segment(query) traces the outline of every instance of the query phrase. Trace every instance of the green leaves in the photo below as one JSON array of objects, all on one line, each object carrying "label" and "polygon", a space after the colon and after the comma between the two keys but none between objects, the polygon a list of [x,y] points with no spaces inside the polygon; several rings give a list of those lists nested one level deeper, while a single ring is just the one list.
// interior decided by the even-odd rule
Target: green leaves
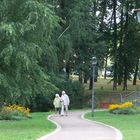
[{"label": "green leaves", "polygon": [[[0,18],[1,22],[0,23],[0,71],[0,93],[1,101],[12,102],[17,102],[25,104],[30,104],[31,100],[35,98],[36,94],[45,94],[45,96],[53,92],[57,89],[53,84],[49,82],[49,77],[42,66],[39,64],[42,60],[42,55],[48,55],[47,52],[49,49],[50,43],[52,39],[52,34],[54,30],[58,25],[59,18],[55,14],[49,7],[47,3],[43,1],[33,0],[6,0],[0,2],[0,12],[1,10]],[[55,61],[54,56],[57,57],[56,55],[50,55],[50,61]],[[54,47],[53,45],[51,50],[53,51]]]}]

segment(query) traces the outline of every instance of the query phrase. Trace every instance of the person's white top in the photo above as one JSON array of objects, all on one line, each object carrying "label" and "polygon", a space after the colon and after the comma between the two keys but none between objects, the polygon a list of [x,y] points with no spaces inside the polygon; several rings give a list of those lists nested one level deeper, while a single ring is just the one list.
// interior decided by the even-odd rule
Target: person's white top
[{"label": "person's white top", "polygon": [[69,98],[67,94],[65,94],[61,96],[61,100],[63,101],[63,104],[68,106],[70,102]]},{"label": "person's white top", "polygon": [[60,108],[61,106],[61,98],[58,96],[56,96],[53,102],[54,107],[56,108]]}]

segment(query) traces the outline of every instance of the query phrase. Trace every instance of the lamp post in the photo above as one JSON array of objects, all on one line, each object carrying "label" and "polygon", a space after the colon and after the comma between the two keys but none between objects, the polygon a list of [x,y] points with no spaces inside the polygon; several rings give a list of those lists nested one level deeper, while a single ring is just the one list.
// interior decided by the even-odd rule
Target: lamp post
[{"label": "lamp post", "polygon": [[93,69],[93,73],[92,86],[92,93],[91,91],[92,97],[92,118],[94,115],[94,79],[95,71],[95,67],[97,63],[97,58],[96,57],[92,57],[92,63]]}]

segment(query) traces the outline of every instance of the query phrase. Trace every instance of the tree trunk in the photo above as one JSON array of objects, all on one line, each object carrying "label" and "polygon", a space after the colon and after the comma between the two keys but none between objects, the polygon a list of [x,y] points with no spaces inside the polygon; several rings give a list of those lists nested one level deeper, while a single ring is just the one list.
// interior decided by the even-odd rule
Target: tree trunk
[{"label": "tree trunk", "polygon": [[[127,60],[127,56],[125,53],[123,58],[124,62],[124,77],[123,90],[127,90],[127,86],[128,72]],[[124,26],[125,30],[125,35],[124,42],[127,42],[127,37],[128,33],[127,35],[128,31],[128,16],[129,18],[128,10],[129,4],[127,0],[126,2],[126,6],[125,9],[126,7],[125,16],[126,20],[125,21],[125,28]],[[126,43],[126,45],[124,44],[126,47],[127,45]]]},{"label": "tree trunk", "polygon": [[120,73],[119,71],[118,78],[118,85],[120,86],[122,83],[122,79],[123,75],[122,70]]},{"label": "tree trunk", "polygon": [[66,78],[70,79],[69,78],[70,72],[70,69],[68,65],[66,65]]},{"label": "tree trunk", "polygon": [[64,9],[65,7],[65,0],[60,0],[60,5],[61,9]]},{"label": "tree trunk", "polygon": [[105,68],[104,79],[106,79],[106,74],[107,66],[107,62],[108,56],[106,54],[105,63]]},{"label": "tree trunk", "polygon": [[123,90],[127,90],[127,74],[128,76],[127,71],[127,66],[125,66],[124,75],[124,81],[123,86]]},{"label": "tree trunk", "polygon": [[138,69],[139,63],[139,59],[138,59],[136,64],[134,76],[133,83],[133,85],[136,85],[136,80],[137,82],[136,78],[137,80]]},{"label": "tree trunk", "polygon": [[118,75],[118,85],[121,85],[122,84],[123,72],[123,65],[122,58],[123,60],[122,56],[123,58],[122,53],[123,42],[124,34],[123,35],[124,28],[123,24],[124,22],[123,18],[124,14],[123,12],[124,4],[124,0],[121,0],[121,20],[120,24],[121,22],[120,29],[120,34],[119,38],[120,36],[119,41],[120,41],[119,50],[119,62],[118,66],[119,64],[118,68],[119,66]]},{"label": "tree trunk", "polygon": [[114,36],[113,34],[114,38],[113,40],[114,50],[114,71],[113,80],[114,78],[113,83],[113,90],[116,90],[117,88],[117,30],[116,15],[116,8],[117,4],[116,0],[113,0],[113,10],[114,24]]},{"label": "tree trunk", "polygon": [[[101,14],[101,21],[100,28],[100,32],[103,33],[104,23],[105,13],[106,15],[107,1],[105,0],[103,2],[102,0],[101,7],[102,7],[101,12],[102,16]],[[104,68],[105,72],[104,70],[104,76],[103,74],[105,80],[106,78],[106,73],[107,65],[107,61],[108,57],[106,53],[105,62],[105,70]]]},{"label": "tree trunk", "polygon": [[97,7],[97,3],[98,2],[94,1],[94,15],[96,15]]},{"label": "tree trunk", "polygon": [[100,32],[103,32],[104,20],[106,12],[107,4],[106,5],[107,1],[105,0],[103,2],[102,0],[101,7],[102,7],[101,12],[102,16],[101,14],[101,21],[100,28]]},{"label": "tree trunk", "polygon": [[87,75],[85,73],[84,75],[84,83],[87,83],[88,79]]},{"label": "tree trunk", "polygon": [[81,70],[80,69],[79,76],[79,82],[82,83],[83,83],[83,74]]}]

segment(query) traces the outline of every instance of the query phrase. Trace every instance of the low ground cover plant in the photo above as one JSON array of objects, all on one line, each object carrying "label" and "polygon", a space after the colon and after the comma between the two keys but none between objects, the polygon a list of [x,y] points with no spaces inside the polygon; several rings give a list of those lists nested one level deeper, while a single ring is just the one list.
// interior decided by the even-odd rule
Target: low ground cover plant
[{"label": "low ground cover plant", "polygon": [[30,109],[25,107],[21,105],[20,105],[12,104],[14,105],[3,106],[0,113],[0,120],[20,120],[24,119],[31,118],[30,113]]},{"label": "low ground cover plant", "polygon": [[115,114],[135,114],[139,113],[139,111],[135,105],[131,102],[126,102],[122,104],[113,104],[109,105],[109,112]]}]

